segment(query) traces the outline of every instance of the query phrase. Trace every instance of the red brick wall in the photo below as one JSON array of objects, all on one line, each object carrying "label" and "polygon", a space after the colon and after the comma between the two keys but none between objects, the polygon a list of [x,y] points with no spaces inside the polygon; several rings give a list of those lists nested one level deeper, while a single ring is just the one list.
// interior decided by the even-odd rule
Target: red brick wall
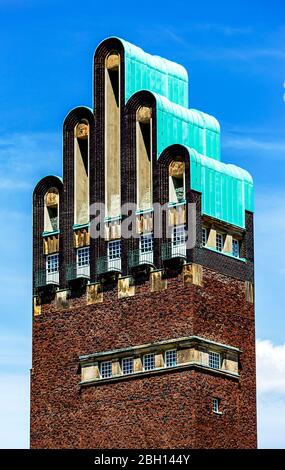
[{"label": "red brick wall", "polygon": [[[33,372],[31,382],[31,448],[96,447],[182,448],[193,447],[256,447],[255,363],[254,324],[254,306],[246,301],[244,282],[214,272],[203,267],[203,287],[192,285],[184,286],[181,277],[168,280],[168,289],[162,292],[151,293],[149,282],[137,287],[135,296],[118,300],[116,289],[104,293],[104,303],[86,306],[86,296],[71,300],[70,309],[59,310],[52,304],[42,305],[42,314],[34,319],[33,330]],[[197,335],[242,349],[240,368],[240,381],[206,372],[191,370],[171,372],[144,378],[140,377],[108,384],[93,385],[79,389],[78,359],[80,355],[190,335]],[[222,415],[212,415],[212,396],[221,398]]]}]

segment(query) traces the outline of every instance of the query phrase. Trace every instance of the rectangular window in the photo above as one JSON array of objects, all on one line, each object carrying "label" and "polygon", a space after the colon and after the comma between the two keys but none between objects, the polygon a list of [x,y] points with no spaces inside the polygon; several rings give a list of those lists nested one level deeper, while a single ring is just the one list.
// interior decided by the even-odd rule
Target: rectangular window
[{"label": "rectangular window", "polygon": [[177,362],[177,354],[176,350],[170,350],[165,352],[165,366],[168,367],[172,367],[176,366]]},{"label": "rectangular window", "polygon": [[220,369],[220,354],[215,352],[211,352],[210,350],[209,355],[209,367],[215,369]]},{"label": "rectangular window", "polygon": [[57,273],[59,270],[59,256],[58,254],[54,254],[52,255],[48,255],[46,258],[46,266],[47,272],[48,274]]},{"label": "rectangular window", "polygon": [[239,257],[240,255],[240,253],[239,240],[233,238],[232,241],[232,255],[236,257]]},{"label": "rectangular window", "polygon": [[220,233],[217,232],[216,235],[216,250],[220,252],[223,250],[224,242],[224,235]]},{"label": "rectangular window", "polygon": [[149,234],[142,234],[140,237],[140,249],[141,253],[149,253],[153,251],[153,234],[151,233]]},{"label": "rectangular window", "polygon": [[204,227],[202,229],[202,246],[206,246],[207,245],[208,237],[208,229]]},{"label": "rectangular window", "polygon": [[172,240],[173,246],[177,246],[184,245],[185,243],[185,226],[183,225],[179,225],[181,226],[175,226],[173,229],[173,233]]},{"label": "rectangular window", "polygon": [[213,407],[212,409],[214,413],[220,413],[220,409],[219,411],[220,405],[220,399],[218,398],[213,398],[212,403],[212,407]]},{"label": "rectangular window", "polygon": [[123,375],[124,374],[129,374],[133,373],[133,358],[131,357],[127,358],[123,358],[122,361],[121,366]]},{"label": "rectangular window", "polygon": [[106,361],[108,362],[102,362],[100,365],[100,372],[101,378],[107,378],[112,377],[112,362],[110,361]]},{"label": "rectangular window", "polygon": [[108,259],[111,260],[120,259],[121,257],[121,240],[114,240],[109,242],[108,243]]},{"label": "rectangular window", "polygon": [[90,251],[89,247],[85,247],[83,248],[79,248],[77,251],[77,263],[78,267],[82,267],[89,266],[90,262]]},{"label": "rectangular window", "polygon": [[155,354],[147,354],[143,356],[143,369],[146,371],[155,369]]}]

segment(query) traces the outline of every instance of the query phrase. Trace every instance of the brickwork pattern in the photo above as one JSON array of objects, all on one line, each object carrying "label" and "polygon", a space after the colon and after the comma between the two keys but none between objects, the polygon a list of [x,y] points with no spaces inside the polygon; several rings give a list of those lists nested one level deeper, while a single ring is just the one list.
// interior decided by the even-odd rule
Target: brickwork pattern
[{"label": "brickwork pattern", "polygon": [[[180,276],[168,280],[168,287],[165,291],[150,293],[149,282],[136,287],[136,295],[118,300],[116,288],[103,293],[104,299],[102,304],[86,305],[86,296],[70,299],[69,308],[58,309],[51,303],[42,306],[42,313],[35,318],[33,329],[33,356],[31,424],[31,447],[36,448],[69,447],[136,448],[239,447],[252,448],[256,447],[254,322],[253,305],[245,301],[245,283],[203,268],[203,286],[184,285]],[[87,354],[178,337],[196,335],[234,346],[242,349],[239,381],[192,369],[133,379],[108,384],[94,385],[80,389],[79,385],[80,379],[78,357],[83,354]],[[222,415],[214,415],[211,409],[213,396],[221,399]]]}]

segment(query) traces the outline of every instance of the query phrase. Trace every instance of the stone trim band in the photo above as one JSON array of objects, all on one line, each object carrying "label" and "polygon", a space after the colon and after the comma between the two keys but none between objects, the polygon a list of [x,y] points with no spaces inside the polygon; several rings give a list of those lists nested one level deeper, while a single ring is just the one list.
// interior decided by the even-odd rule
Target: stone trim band
[{"label": "stone trim band", "polygon": [[[231,346],[219,343],[196,336],[185,337],[173,339],[126,348],[80,356],[79,360],[81,372],[81,386],[96,384],[138,377],[138,376],[154,374],[195,367],[208,371],[236,378],[239,378],[239,358],[241,350]],[[144,361],[144,355],[153,354],[154,368],[145,370],[143,365]],[[170,366],[166,364],[165,355],[166,351],[176,351],[176,359],[174,364]],[[133,366],[131,373],[123,373],[122,362],[125,358],[132,359]],[[109,363],[110,373],[107,378],[101,375],[101,367],[102,363],[106,364]],[[212,367],[210,355],[215,355],[220,365]]]}]

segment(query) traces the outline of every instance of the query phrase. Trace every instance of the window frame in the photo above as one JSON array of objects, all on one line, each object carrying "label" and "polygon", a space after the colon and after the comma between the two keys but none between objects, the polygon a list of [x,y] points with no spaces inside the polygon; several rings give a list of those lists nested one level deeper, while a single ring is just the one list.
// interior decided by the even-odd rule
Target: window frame
[{"label": "window frame", "polygon": [[[220,370],[221,366],[221,355],[219,352],[213,351],[208,351],[208,364],[211,369],[216,370]],[[216,367],[216,359],[218,358],[219,364],[218,362],[218,367]]]},{"label": "window frame", "polygon": [[[216,234],[216,251],[221,252],[222,252],[224,247],[225,241],[225,237],[224,233],[220,232],[217,231]],[[218,242],[218,237],[221,237],[221,247],[217,246],[219,245]]]},{"label": "window frame", "polygon": [[[154,242],[153,232],[148,232],[150,233],[142,233],[140,236],[139,245],[140,253],[144,254],[151,253],[153,252],[153,248]],[[144,249],[148,247],[148,244],[150,248],[148,249]],[[147,246],[145,247],[142,246],[143,244]],[[146,241],[148,243],[145,243]],[[142,243],[143,241],[144,243]]]},{"label": "window frame", "polygon": [[[202,245],[203,247],[207,246],[209,231],[207,227],[202,227]],[[205,238],[204,236],[205,233]]]},{"label": "window frame", "polygon": [[[100,368],[99,366],[100,372],[100,377],[101,379],[105,379],[113,377],[112,366],[112,361],[102,361],[100,364]],[[102,370],[103,366],[107,365],[106,364],[110,365],[110,375],[104,375],[102,374]]]},{"label": "window frame", "polygon": [[[143,371],[146,371],[155,370],[156,366],[155,368],[155,353],[148,353],[143,355],[143,362],[142,360],[143,364],[142,364],[143,366]],[[147,368],[145,366],[147,356],[148,357],[149,357],[152,356],[153,358],[153,367]]]},{"label": "window frame", "polygon": [[[81,247],[77,249],[77,266],[81,268],[85,267],[90,266],[90,247],[88,246],[84,246],[86,247]],[[80,257],[82,257],[86,259],[87,261],[83,264],[78,261],[80,261]],[[87,255],[79,256],[84,252],[88,252],[88,255],[86,256]]]},{"label": "window frame", "polygon": [[[59,272],[59,253],[52,253],[54,254],[50,254],[46,255],[46,273],[49,274],[54,274]],[[52,264],[51,260],[53,259],[56,258],[56,262],[55,263],[56,267],[55,269],[51,269],[50,265]]]},{"label": "window frame", "polygon": [[[240,240],[236,238],[233,237],[232,240],[232,254],[235,258],[239,258],[240,256]],[[235,254],[235,251],[234,246],[238,247],[237,248],[237,254]]]},{"label": "window frame", "polygon": [[220,398],[216,397],[213,397],[212,400],[212,412],[216,414],[221,414],[220,407],[220,402],[221,402]]},{"label": "window frame", "polygon": [[[122,358],[121,361],[121,369],[122,375],[129,375],[134,373],[134,360],[133,356],[127,356],[129,357]],[[124,362],[126,361],[131,361],[131,371],[127,372],[124,372]]]},{"label": "window frame", "polygon": [[[177,349],[169,349],[171,350],[166,350],[164,353],[164,363],[165,367],[169,368],[174,367],[177,365]],[[167,360],[167,355],[173,353],[175,353],[175,363],[167,364],[168,358]]]},{"label": "window frame", "polygon": [[[114,239],[116,240],[112,240],[108,241],[107,251],[107,255],[108,261],[112,261],[116,260],[121,259],[121,239]],[[118,246],[118,248],[113,248],[113,245],[114,247],[116,243]],[[114,254],[110,255],[110,251],[113,252],[114,250]],[[111,247],[111,251],[110,249]],[[117,256],[116,254],[117,252]]]},{"label": "window frame", "polygon": [[[186,225],[184,224],[179,224],[181,225],[177,225],[173,226],[172,232],[171,236],[172,234],[171,242],[172,240],[172,246],[175,247],[184,246],[186,242]],[[178,230],[184,233],[181,235],[177,235]]]}]

